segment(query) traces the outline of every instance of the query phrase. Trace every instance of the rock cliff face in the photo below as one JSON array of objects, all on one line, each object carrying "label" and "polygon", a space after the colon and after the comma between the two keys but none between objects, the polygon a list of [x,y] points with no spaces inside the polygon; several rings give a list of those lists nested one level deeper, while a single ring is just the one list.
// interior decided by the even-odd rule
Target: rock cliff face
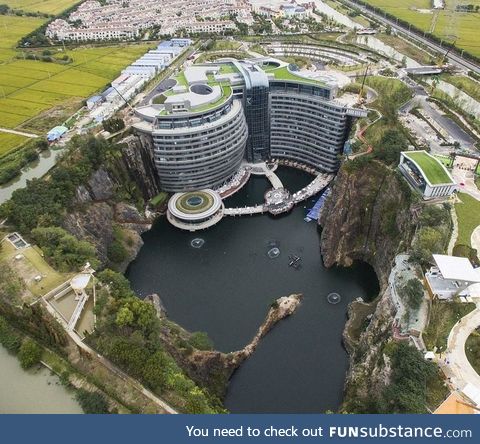
[{"label": "rock cliff face", "polygon": [[100,259],[104,264],[108,263],[107,251],[109,246],[115,239],[115,226],[122,231],[122,237],[128,240],[125,244],[128,256],[119,264],[115,264],[115,268],[120,271],[124,271],[128,265],[136,256],[143,243],[140,235],[151,228],[151,220],[141,214],[135,206],[123,200],[132,201],[140,197],[147,201],[160,192],[159,184],[149,152],[139,142],[135,137],[131,136],[123,141],[121,156],[114,160],[108,167],[102,166],[91,176],[87,184],[78,187],[76,191],[75,206],[79,210],[69,213],[66,217],[63,224],[64,228],[77,237],[91,242],[96,248]]},{"label": "rock cliff face", "polygon": [[411,236],[410,191],[394,171],[377,161],[361,162],[353,161],[342,166],[334,183],[331,195],[326,202],[320,218],[320,224],[323,228],[321,236],[321,249],[324,262],[327,267],[334,265],[349,266],[355,261],[363,261],[371,265],[375,270],[382,290],[386,286],[392,262],[401,245],[408,242]]},{"label": "rock cliff face", "polygon": [[240,365],[253,354],[263,337],[281,320],[293,314],[301,303],[302,295],[294,294],[276,300],[269,310],[265,319],[250,343],[240,350],[226,354],[215,350],[207,351],[194,349],[187,351],[178,346],[179,342],[187,342],[190,334],[177,325],[166,320],[160,299],[156,294],[145,298],[155,306],[157,314],[164,322],[162,341],[168,351],[188,375],[192,379],[201,386],[205,387],[218,398],[223,399],[231,376]]},{"label": "rock cliff face", "polygon": [[346,378],[343,410],[349,412],[368,413],[373,393],[378,393],[388,383],[390,371],[388,361],[383,352],[383,347],[392,335],[392,327],[395,311],[388,286],[388,279],[395,255],[410,243],[413,232],[413,226],[410,208],[410,191],[396,172],[376,161],[353,161],[342,166],[334,183],[331,195],[326,202],[319,221],[323,228],[321,239],[321,249],[326,266],[338,265],[349,266],[355,261],[364,261],[374,268],[380,284],[381,294],[369,325],[354,345],[349,344],[350,368]]}]

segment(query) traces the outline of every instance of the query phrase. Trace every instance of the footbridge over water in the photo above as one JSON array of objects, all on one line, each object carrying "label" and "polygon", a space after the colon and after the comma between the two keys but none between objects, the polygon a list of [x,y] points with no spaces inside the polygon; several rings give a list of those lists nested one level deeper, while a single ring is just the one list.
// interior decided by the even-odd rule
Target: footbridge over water
[{"label": "footbridge over water", "polygon": [[[274,191],[282,192],[283,200],[275,202],[273,205],[267,201],[265,203],[254,206],[231,208],[224,208],[224,216],[236,216],[260,214],[268,212],[275,214],[280,214],[291,210],[293,206],[312,197],[327,187],[334,177],[334,174],[319,173],[312,182],[302,189],[291,195],[284,189],[283,185],[277,175],[267,167],[264,174],[272,184]],[[258,168],[257,170],[254,174],[260,175]],[[266,196],[269,194],[267,191]]]}]

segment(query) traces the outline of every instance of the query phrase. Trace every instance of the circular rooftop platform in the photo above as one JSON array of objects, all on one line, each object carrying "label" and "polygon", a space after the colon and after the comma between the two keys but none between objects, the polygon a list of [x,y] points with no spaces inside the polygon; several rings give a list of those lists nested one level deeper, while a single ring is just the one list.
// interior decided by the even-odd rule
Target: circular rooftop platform
[{"label": "circular rooftop platform", "polygon": [[182,193],[177,193],[172,196],[168,204],[168,210],[173,217],[183,222],[190,223],[200,222],[210,218],[220,211],[223,206],[222,200],[219,194],[214,191],[209,189]]}]

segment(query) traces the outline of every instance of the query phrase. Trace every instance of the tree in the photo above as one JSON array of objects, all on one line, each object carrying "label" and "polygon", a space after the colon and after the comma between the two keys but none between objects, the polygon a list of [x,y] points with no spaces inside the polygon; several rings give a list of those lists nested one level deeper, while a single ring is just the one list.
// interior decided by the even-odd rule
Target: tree
[{"label": "tree", "polygon": [[[400,157],[400,152],[406,150],[408,147],[408,141],[401,131],[394,129],[389,129],[384,134],[375,148],[374,152],[374,156],[388,165],[398,164]],[[394,111],[395,115],[396,111]]]},{"label": "tree", "polygon": [[46,256],[56,267],[62,271],[75,271],[79,269],[88,262],[95,268],[100,263],[96,257],[96,249],[88,242],[79,240],[67,232],[63,228],[57,227],[47,227],[45,228],[35,228],[31,233],[33,238]]},{"label": "tree", "polygon": [[110,290],[110,294],[116,299],[120,299],[132,297],[135,297],[135,293],[131,290],[130,283],[125,276],[110,269],[106,269],[101,272],[97,274],[97,278],[104,284],[108,286]]},{"label": "tree", "polygon": [[424,295],[424,289],[422,283],[417,279],[409,279],[403,287],[401,291],[405,295],[407,302],[410,307],[414,309],[418,309],[423,301]]},{"label": "tree", "polygon": [[379,413],[427,413],[426,407],[427,380],[436,376],[436,369],[435,364],[425,360],[421,353],[416,349],[406,343],[403,342],[392,345],[390,354],[392,374],[391,375],[391,382],[381,394],[378,404]]},{"label": "tree", "polygon": [[147,334],[153,326],[157,318],[155,308],[150,304],[141,300],[136,297],[129,297],[122,300],[121,305],[117,313],[115,322],[120,327],[124,327],[128,326],[133,328],[138,329]]},{"label": "tree", "polygon": [[104,121],[102,123],[104,130],[109,132],[111,133],[115,133],[125,128],[125,124],[123,120],[123,119],[116,117],[111,117],[111,118]]},{"label": "tree", "polygon": [[114,240],[108,247],[107,251],[107,255],[110,261],[117,264],[121,263],[127,258],[128,254],[127,250],[119,240]]},{"label": "tree", "polygon": [[422,226],[435,227],[443,225],[448,222],[448,213],[444,208],[434,205],[427,205],[423,210],[420,216],[420,223]]},{"label": "tree", "polygon": [[39,363],[41,359],[42,353],[42,349],[37,343],[30,339],[25,339],[22,344],[19,351],[18,357],[20,361],[21,367],[24,369],[28,369]]}]

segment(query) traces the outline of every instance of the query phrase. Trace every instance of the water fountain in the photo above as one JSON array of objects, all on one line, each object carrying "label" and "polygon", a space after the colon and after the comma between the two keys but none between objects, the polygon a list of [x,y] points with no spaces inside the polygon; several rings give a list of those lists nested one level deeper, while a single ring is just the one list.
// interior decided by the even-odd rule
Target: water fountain
[{"label": "water fountain", "polygon": [[341,297],[338,293],[332,292],[334,293],[330,293],[327,297],[327,300],[330,304],[335,305],[341,302]]}]

